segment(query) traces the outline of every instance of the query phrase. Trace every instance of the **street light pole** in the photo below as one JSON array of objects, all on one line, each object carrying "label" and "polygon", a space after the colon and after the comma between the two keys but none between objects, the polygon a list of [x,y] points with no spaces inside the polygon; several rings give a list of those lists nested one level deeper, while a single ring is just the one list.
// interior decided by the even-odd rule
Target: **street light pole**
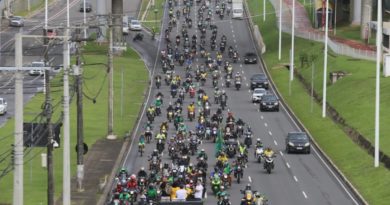
[{"label": "street light pole", "polygon": [[375,146],[374,161],[374,165],[375,167],[379,167],[379,125],[380,97],[380,70],[381,66],[382,48],[382,16],[382,1],[378,0],[377,17],[377,26],[376,45],[377,49],[376,62],[376,83],[375,104]]},{"label": "street light pole", "polygon": [[326,0],[326,9],[325,16],[326,14],[325,31],[325,42],[324,59],[324,63],[323,82],[323,93],[322,112],[322,117],[325,118],[326,116],[326,109],[327,85],[327,63],[328,45],[328,41],[329,23],[329,7],[328,9],[329,0]]},{"label": "street light pole", "polygon": [[294,40],[295,32],[295,0],[292,0],[293,4],[292,2],[292,34],[291,47],[290,64],[290,81],[293,81],[294,77],[294,44],[295,38]]},{"label": "street light pole", "polygon": [[266,18],[266,0],[263,0],[263,22],[265,22]]},{"label": "street light pole", "polygon": [[281,60],[281,55],[282,39],[282,0],[279,0],[279,46],[278,59]]},{"label": "street light pole", "polygon": [[157,29],[157,17],[158,9],[155,8],[154,10],[155,18],[155,29]]}]

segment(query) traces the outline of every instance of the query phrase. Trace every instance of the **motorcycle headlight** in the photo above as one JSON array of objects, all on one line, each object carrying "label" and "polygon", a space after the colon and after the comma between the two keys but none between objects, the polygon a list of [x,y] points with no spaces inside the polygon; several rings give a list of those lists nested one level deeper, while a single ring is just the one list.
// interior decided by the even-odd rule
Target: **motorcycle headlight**
[{"label": "motorcycle headlight", "polygon": [[306,147],[310,145],[311,144],[308,142],[303,145]]},{"label": "motorcycle headlight", "polygon": [[291,142],[287,143],[291,146],[293,146],[295,145]]}]

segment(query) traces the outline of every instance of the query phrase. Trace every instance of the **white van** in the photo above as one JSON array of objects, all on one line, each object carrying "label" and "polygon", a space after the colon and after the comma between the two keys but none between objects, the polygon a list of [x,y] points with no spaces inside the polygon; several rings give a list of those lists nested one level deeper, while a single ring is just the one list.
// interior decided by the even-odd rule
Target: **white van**
[{"label": "white van", "polygon": [[129,19],[127,15],[125,15],[124,17],[123,15],[122,25],[123,23],[122,31],[123,35],[128,35],[129,33],[129,23],[128,19]]},{"label": "white van", "polygon": [[232,18],[237,19],[242,19],[244,16],[243,4],[243,0],[233,0],[232,5]]}]

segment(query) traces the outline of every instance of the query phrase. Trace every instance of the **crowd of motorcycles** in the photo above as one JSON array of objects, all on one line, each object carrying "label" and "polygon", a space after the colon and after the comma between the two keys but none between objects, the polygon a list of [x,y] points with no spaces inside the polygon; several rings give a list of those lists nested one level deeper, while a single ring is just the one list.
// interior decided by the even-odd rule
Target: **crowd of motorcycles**
[{"label": "crowd of motorcycles", "polygon": [[[145,155],[146,147],[155,142],[156,146],[148,157],[149,165],[147,169],[142,168],[135,174],[130,174],[123,168],[116,177],[111,204],[159,204],[164,198],[172,199],[172,187],[184,185],[188,191],[187,201],[194,199],[195,187],[198,181],[204,186],[202,197],[204,198],[208,186],[218,200],[217,205],[231,205],[227,191],[232,185],[235,180],[239,185],[244,175],[244,171],[249,165],[249,150],[253,147],[253,154],[256,161],[264,164],[264,168],[269,174],[274,167],[273,153],[266,155],[265,151],[272,152],[269,148],[264,148],[260,139],[252,142],[253,135],[250,125],[241,119],[236,119],[227,106],[228,97],[224,89],[230,87],[234,78],[234,88],[238,91],[241,87],[241,77],[239,72],[234,73],[233,66],[239,59],[237,50],[227,46],[227,36],[218,37],[218,28],[212,21],[214,15],[221,19],[230,15],[230,8],[228,3],[222,0],[182,0],[179,5],[178,0],[167,0],[169,21],[168,27],[164,32],[166,48],[162,49],[160,54],[162,75],[156,75],[154,80],[157,91],[155,98],[146,112],[147,121],[138,144],[138,153],[141,157]],[[250,183],[242,191],[241,205],[259,205],[268,204],[266,197],[258,192],[251,189]],[[204,143],[215,143],[216,151],[216,164],[210,168],[208,163],[209,157],[205,150],[199,147]],[[200,30],[200,39],[194,34],[190,35],[192,24],[191,13],[195,4],[197,8],[196,19],[197,24],[195,29]],[[197,125],[194,130],[189,129],[185,122],[193,122]],[[170,93],[160,93],[162,85],[169,87]],[[206,93],[204,88],[211,85],[214,89],[213,93]],[[164,152],[168,154],[170,161],[163,161],[162,157]],[[164,95],[170,96],[171,102],[163,102]],[[156,124],[156,118],[167,118],[160,124]],[[171,32],[177,27],[181,28],[176,36]],[[219,79],[224,79],[224,88],[219,84]],[[165,117],[163,109],[164,103],[166,108]],[[199,62],[194,63],[195,58],[199,58]],[[213,83],[205,85],[209,79]],[[185,112],[184,102],[188,104]],[[178,68],[183,75],[178,75]],[[208,96],[214,94],[214,99]]]}]

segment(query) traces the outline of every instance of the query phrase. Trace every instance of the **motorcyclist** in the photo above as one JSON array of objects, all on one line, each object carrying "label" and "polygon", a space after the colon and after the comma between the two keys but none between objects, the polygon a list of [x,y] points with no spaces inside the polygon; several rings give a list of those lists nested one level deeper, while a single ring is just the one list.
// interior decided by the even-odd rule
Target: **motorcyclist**
[{"label": "motorcyclist", "polygon": [[141,167],[141,168],[138,172],[137,174],[138,178],[146,178],[147,177],[147,173],[144,169],[144,167]]},{"label": "motorcyclist", "polygon": [[149,185],[146,195],[148,203],[149,201],[150,200],[155,200],[157,197],[157,190],[153,185]]},{"label": "motorcyclist", "polygon": [[188,112],[188,117],[190,112],[195,113],[195,105],[193,101],[190,105],[189,104],[187,108]]},{"label": "motorcyclist", "polygon": [[222,198],[227,195],[229,194],[225,191],[225,187],[224,186],[220,186],[220,190],[219,193],[218,191],[216,195],[218,199],[218,201],[222,199]]},{"label": "motorcyclist", "polygon": [[139,139],[138,146],[144,148],[145,144],[145,138],[143,134],[142,134]]},{"label": "motorcyclist", "polygon": [[178,132],[182,132],[183,134],[187,133],[187,129],[186,125],[182,122],[179,124],[178,131]]},{"label": "motorcyclist", "polygon": [[205,158],[206,162],[208,158],[207,154],[204,149],[200,149],[202,150],[198,153],[197,159],[199,159],[203,157],[204,160]]},{"label": "motorcyclist", "polygon": [[263,147],[263,143],[262,143],[260,138],[257,138],[256,143],[256,148],[262,148]]},{"label": "motorcyclist", "polygon": [[239,152],[240,154],[245,156],[247,154],[247,150],[245,144],[239,144]]},{"label": "motorcyclist", "polygon": [[274,151],[269,147],[268,147],[264,150],[263,154],[267,157],[269,157],[269,158],[274,156]]},{"label": "motorcyclist", "polygon": [[159,133],[156,135],[156,139],[157,141],[161,139],[162,140],[164,141],[165,139],[165,135],[160,132],[161,133]]},{"label": "motorcyclist", "polygon": [[220,152],[218,158],[217,156],[217,161],[221,161],[223,165],[224,164],[228,161],[228,159],[225,153],[224,152]]},{"label": "motorcyclist", "polygon": [[130,194],[126,191],[122,192],[121,192],[119,196],[119,199],[122,201],[128,201],[130,198]]},{"label": "motorcyclist", "polygon": [[122,175],[126,175],[124,176],[128,177],[128,173],[126,169],[124,168],[120,169],[120,170],[118,174],[118,176]]},{"label": "motorcyclist", "polygon": [[136,189],[137,187],[137,179],[135,174],[132,174],[130,177],[130,179],[127,184],[127,188],[130,189]]},{"label": "motorcyclist", "polygon": [[170,102],[167,109],[167,113],[174,110],[174,109],[171,102]]},{"label": "motorcyclist", "polygon": [[245,122],[240,118],[236,121],[236,125],[241,126],[239,125],[244,126],[245,124]]}]

